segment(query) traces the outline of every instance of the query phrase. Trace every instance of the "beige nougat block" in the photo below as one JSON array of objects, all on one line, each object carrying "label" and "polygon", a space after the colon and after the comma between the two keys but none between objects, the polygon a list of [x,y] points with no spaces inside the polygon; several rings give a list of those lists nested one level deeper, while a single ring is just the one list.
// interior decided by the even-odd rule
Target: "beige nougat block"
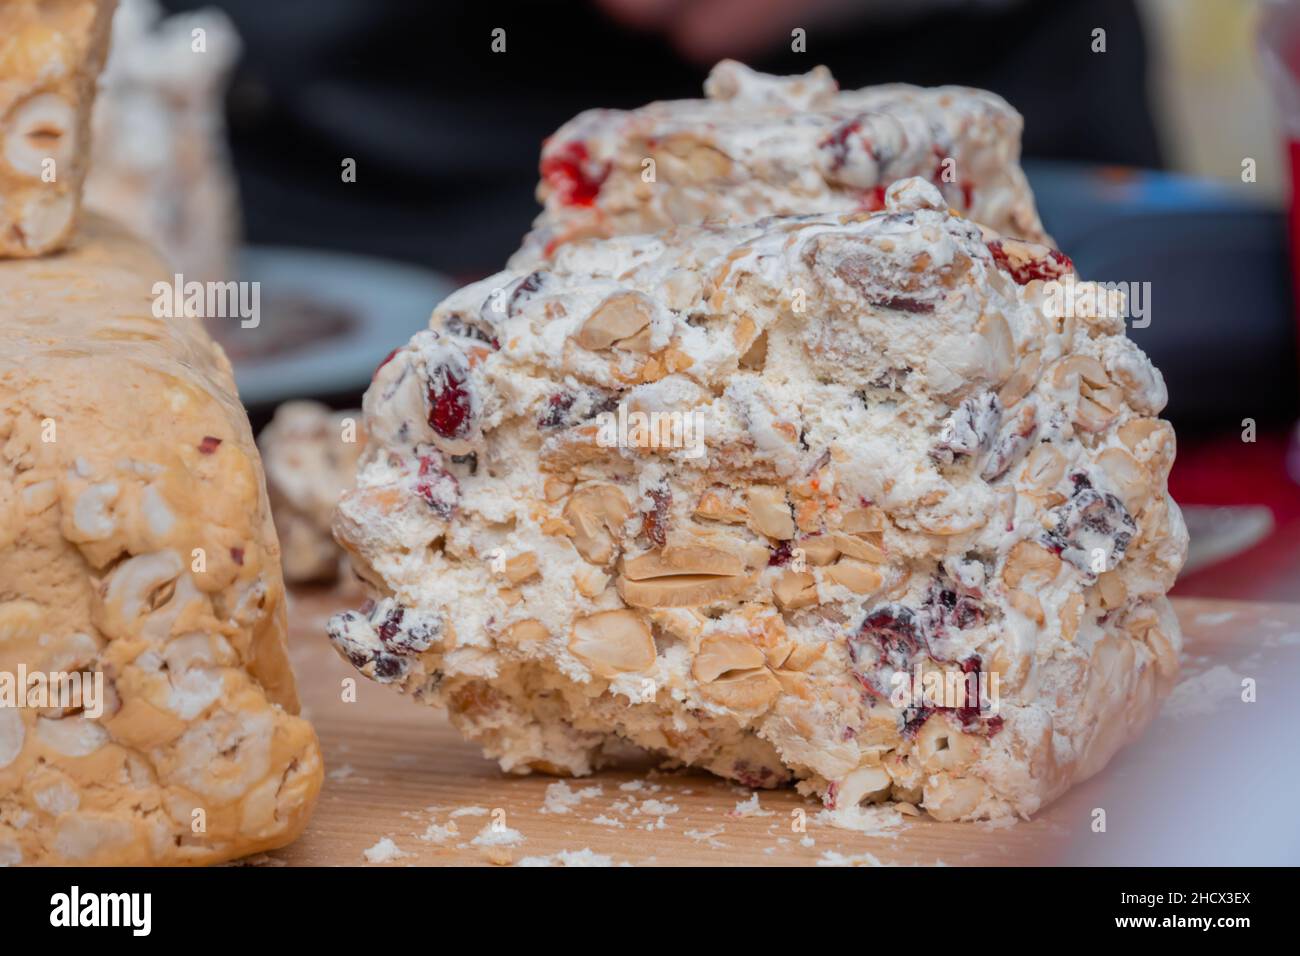
[{"label": "beige nougat block", "polygon": [[90,122],[98,75],[105,60],[115,0],[7,0],[0,4],[0,257],[27,257],[45,254],[64,247],[74,231],[89,154]]},{"label": "beige nougat block", "polygon": [[0,863],[149,865],[217,862],[285,845],[302,832],[322,782],[322,761],[314,731],[301,717],[285,645],[285,608],[280,559],[260,462],[227,359],[194,318],[154,318],[152,285],[165,271],[151,253],[116,227],[91,215],[66,252],[45,259],[0,262],[0,584],[0,677],[26,672],[102,675],[103,697],[75,708],[0,705]]}]

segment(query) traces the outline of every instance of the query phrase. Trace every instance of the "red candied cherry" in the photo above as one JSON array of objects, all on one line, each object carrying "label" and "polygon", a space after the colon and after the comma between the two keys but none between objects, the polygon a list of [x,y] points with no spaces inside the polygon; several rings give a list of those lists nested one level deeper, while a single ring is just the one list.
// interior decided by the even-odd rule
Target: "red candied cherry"
[{"label": "red candied cherry", "polygon": [[580,141],[570,141],[544,153],[541,163],[541,175],[565,205],[592,206],[609,172],[610,163],[597,164],[593,163],[586,144]]},{"label": "red candied cherry", "polygon": [[439,436],[449,439],[462,438],[470,432],[471,402],[465,379],[450,367],[444,365],[435,368],[431,374],[427,391],[428,405],[428,423]]}]

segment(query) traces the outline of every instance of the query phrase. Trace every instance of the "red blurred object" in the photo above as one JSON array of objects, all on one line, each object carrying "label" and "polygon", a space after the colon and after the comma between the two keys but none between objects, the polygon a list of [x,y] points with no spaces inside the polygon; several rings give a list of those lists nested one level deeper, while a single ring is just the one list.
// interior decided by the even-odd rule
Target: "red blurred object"
[{"label": "red blurred object", "polygon": [[1170,493],[1182,506],[1264,505],[1272,512],[1275,525],[1271,534],[1259,544],[1242,553],[1181,576],[1173,591],[1175,595],[1300,602],[1300,488],[1291,479],[1286,468],[1291,436],[1280,432],[1258,434],[1256,442],[1244,442],[1238,433],[1199,442],[1180,442],[1177,459],[1169,480]]}]

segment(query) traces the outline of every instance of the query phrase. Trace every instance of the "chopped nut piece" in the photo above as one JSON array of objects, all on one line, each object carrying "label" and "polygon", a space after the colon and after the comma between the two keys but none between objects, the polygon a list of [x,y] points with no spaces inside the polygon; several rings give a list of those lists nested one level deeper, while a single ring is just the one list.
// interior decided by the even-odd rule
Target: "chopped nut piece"
[{"label": "chopped nut piece", "polygon": [[570,651],[597,676],[610,679],[621,673],[644,671],[655,662],[656,650],[650,630],[640,616],[629,610],[613,610],[598,613],[576,620],[568,643]]},{"label": "chopped nut piece", "polygon": [[617,588],[624,601],[630,606],[639,608],[696,607],[735,597],[748,588],[752,581],[749,577],[738,575],[719,575],[684,574],[637,581],[621,576],[617,579]]},{"label": "chopped nut piece", "polygon": [[883,582],[883,577],[879,571],[870,564],[846,558],[842,558],[839,562],[824,569],[825,576],[835,583],[840,584],[859,594],[868,594],[878,590]]},{"label": "chopped nut piece", "polygon": [[692,665],[692,673],[696,680],[702,683],[708,683],[731,671],[754,669],[765,665],[765,656],[762,650],[744,636],[728,635],[711,635],[703,639]]},{"label": "chopped nut piece", "polygon": [[583,486],[574,492],[564,510],[564,516],[573,528],[572,538],[574,546],[586,561],[604,566],[612,560],[623,523],[629,518],[632,510],[627,498],[617,486],[607,483],[594,483]]},{"label": "chopped nut piece", "polygon": [[1044,586],[1056,579],[1062,565],[1061,559],[1043,547],[1033,542],[1023,540],[1016,543],[1008,554],[1002,573],[1003,580],[1010,587],[1015,588],[1024,583],[1039,587]]},{"label": "chopped nut piece", "polygon": [[536,554],[530,551],[521,553],[508,559],[505,565],[505,576],[512,584],[517,585],[536,577],[541,578]]},{"label": "chopped nut piece", "polygon": [[632,559],[624,558],[622,562],[623,575],[629,580],[638,581],[684,574],[733,575],[741,574],[745,568],[744,560],[728,552],[705,546],[669,546],[658,551],[648,552]]},{"label": "chopped nut piece", "polygon": [[534,619],[529,619],[512,624],[503,634],[502,638],[508,643],[516,645],[547,640],[550,636],[548,631],[542,623]]},{"label": "chopped nut piece", "polygon": [[773,593],[778,605],[785,609],[792,610],[816,604],[818,599],[815,576],[807,572],[784,571],[773,585]]},{"label": "chopped nut piece", "polygon": [[594,310],[576,335],[576,340],[582,347],[592,350],[604,350],[634,336],[650,323],[652,316],[652,306],[643,294],[632,292],[623,292],[609,297]]},{"label": "chopped nut piece", "polygon": [[795,524],[783,489],[775,486],[767,485],[755,485],[749,489],[747,497],[749,526],[756,532],[778,540],[789,540],[795,536]]}]

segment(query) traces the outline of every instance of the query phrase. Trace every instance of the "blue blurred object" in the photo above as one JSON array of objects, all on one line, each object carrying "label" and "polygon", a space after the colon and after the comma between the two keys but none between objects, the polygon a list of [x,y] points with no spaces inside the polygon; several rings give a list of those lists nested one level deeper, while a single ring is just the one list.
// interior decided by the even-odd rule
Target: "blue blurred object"
[{"label": "blue blurred object", "polygon": [[363,392],[377,366],[392,349],[406,343],[414,333],[426,327],[434,306],[456,288],[456,284],[440,274],[415,266],[370,257],[301,248],[250,246],[241,251],[240,278],[261,283],[261,324],[246,330],[230,319],[209,328],[231,356],[241,397],[247,407],[264,407],[290,399]]},{"label": "blue blurred object", "polygon": [[1081,276],[1099,281],[1150,282],[1150,325],[1144,328],[1129,327],[1129,334],[1163,372],[1171,394],[1167,415],[1178,428],[1217,430],[1238,427],[1245,416],[1261,421],[1291,421],[1299,411],[1295,336],[1285,214],[1222,184],[1173,174],[1062,163],[1026,162],[1026,169],[1045,224],[1062,250],[1072,257]]}]

